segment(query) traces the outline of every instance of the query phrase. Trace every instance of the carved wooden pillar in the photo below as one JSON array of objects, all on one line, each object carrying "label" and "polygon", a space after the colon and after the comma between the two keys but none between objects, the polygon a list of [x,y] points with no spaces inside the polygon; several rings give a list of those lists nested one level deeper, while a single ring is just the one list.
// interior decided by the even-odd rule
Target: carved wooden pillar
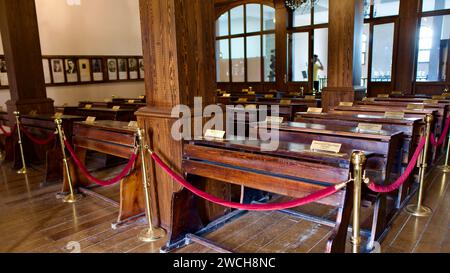
[{"label": "carved wooden pillar", "polygon": [[[195,96],[203,98],[204,106],[213,102],[216,88],[215,77],[215,35],[214,0],[140,0],[140,8],[144,58],[145,62],[145,81],[147,100],[147,107],[141,109],[136,113],[140,127],[145,128],[147,141],[159,155],[177,171],[181,174],[182,148],[182,142],[174,140],[171,135],[171,128],[176,119],[171,117],[172,108],[180,103],[193,107]],[[168,228],[171,215],[171,200],[173,193],[181,190],[180,186],[166,175],[159,167],[151,165],[149,160],[149,176],[154,192],[152,193],[153,207],[154,214],[158,215],[155,224],[159,223]]]},{"label": "carved wooden pillar", "polygon": [[40,44],[38,24],[35,4],[35,0],[0,0],[0,28],[7,67],[9,84],[10,86],[11,100],[6,103],[9,115],[9,121],[13,117],[12,113],[17,110],[21,112],[27,113],[35,109],[39,113],[54,113],[53,100],[47,98],[42,61],[42,56]]},{"label": "carved wooden pillar", "polygon": [[362,37],[364,20],[363,15],[363,0],[341,0],[337,1],[329,1],[329,30],[328,63],[328,87],[323,89],[323,106],[325,111],[337,105],[342,101],[352,101],[361,97],[364,90],[360,88],[361,78],[361,41]]}]

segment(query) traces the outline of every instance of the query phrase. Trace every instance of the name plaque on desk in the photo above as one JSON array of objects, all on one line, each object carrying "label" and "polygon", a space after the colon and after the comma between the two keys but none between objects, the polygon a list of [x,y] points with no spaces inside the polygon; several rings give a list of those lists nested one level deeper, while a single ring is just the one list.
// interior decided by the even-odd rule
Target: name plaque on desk
[{"label": "name plaque on desk", "polygon": [[246,94],[251,95],[255,95],[256,94],[255,91],[250,91]]},{"label": "name plaque on desk", "polygon": [[249,100],[246,98],[240,98],[239,97],[238,102],[246,102]]},{"label": "name plaque on desk", "polygon": [[268,99],[273,99],[274,97],[274,95],[273,94],[272,94],[265,95],[265,98]]},{"label": "name plaque on desk", "polygon": [[405,113],[403,112],[395,112],[387,111],[389,112],[385,112],[385,118],[394,119],[404,119],[405,117]]},{"label": "name plaque on desk", "polygon": [[245,108],[247,110],[256,110],[257,109],[257,105],[255,104],[248,104],[250,105],[246,105]]},{"label": "name plaque on desk", "polygon": [[316,151],[329,152],[337,154],[340,153],[342,146],[342,144],[338,143],[327,142],[319,141],[313,141],[311,145],[311,151]]},{"label": "name plaque on desk", "polygon": [[377,97],[380,98],[389,98],[389,94],[378,94]]},{"label": "name plaque on desk", "polygon": [[375,102],[375,98],[370,98],[366,97],[362,100],[365,102]]},{"label": "name plaque on desk", "polygon": [[135,103],[135,100],[128,100],[128,103],[132,104]]},{"label": "name plaque on desk", "polygon": [[312,95],[307,95],[306,97],[305,95],[305,100],[316,100],[316,97]]},{"label": "name plaque on desk", "polygon": [[137,121],[130,121],[128,125],[128,127],[135,129],[138,128],[138,124]]},{"label": "name plaque on desk", "polygon": [[439,100],[431,99],[432,100],[427,99],[429,100],[424,100],[424,103],[429,104],[435,104],[435,105],[439,104]]},{"label": "name plaque on desk", "polygon": [[227,93],[225,93],[221,96],[224,97],[231,97],[231,94]]},{"label": "name plaque on desk", "polygon": [[283,123],[284,118],[283,117],[267,116],[266,118],[266,122],[268,123],[279,124]]},{"label": "name plaque on desk", "polygon": [[84,108],[87,109],[91,109],[92,107],[92,105],[90,104],[86,104]]},{"label": "name plaque on desk", "polygon": [[364,131],[379,132],[382,130],[382,126],[384,125],[379,124],[361,123],[359,123],[358,126],[358,130]]},{"label": "name plaque on desk", "polygon": [[224,139],[225,135],[226,132],[224,131],[208,129],[205,133],[205,138],[214,139]]},{"label": "name plaque on desk", "polygon": [[249,89],[242,89],[242,92],[247,93],[249,92]]},{"label": "name plaque on desk", "polygon": [[113,106],[112,110],[116,111],[120,110],[121,107],[119,106]]},{"label": "name plaque on desk", "polygon": [[449,97],[450,97],[450,93],[443,93],[442,96],[446,98]]},{"label": "name plaque on desk", "polygon": [[280,104],[283,105],[290,105],[292,102],[292,100],[288,100],[284,99],[280,101]]},{"label": "name plaque on desk", "polygon": [[91,116],[87,117],[85,122],[89,124],[91,124],[95,123],[96,119],[96,117],[89,117]]},{"label": "name plaque on desk", "polygon": [[308,114],[319,114],[323,113],[323,108],[321,108],[309,107],[307,111]]},{"label": "name plaque on desk", "polygon": [[353,105],[353,102],[340,102],[339,106],[350,107],[354,106]]},{"label": "name plaque on desk", "polygon": [[142,96],[137,97],[142,100],[143,99],[145,99],[145,95],[140,95]]},{"label": "name plaque on desk", "polygon": [[433,96],[432,95],[432,100],[445,100],[446,98],[447,97],[440,95],[435,96],[437,95]]},{"label": "name plaque on desk", "polygon": [[400,91],[394,91],[390,94],[395,95],[402,95],[404,94]]},{"label": "name plaque on desk", "polygon": [[423,110],[424,108],[424,104],[408,104],[407,107],[407,109],[412,110]]}]

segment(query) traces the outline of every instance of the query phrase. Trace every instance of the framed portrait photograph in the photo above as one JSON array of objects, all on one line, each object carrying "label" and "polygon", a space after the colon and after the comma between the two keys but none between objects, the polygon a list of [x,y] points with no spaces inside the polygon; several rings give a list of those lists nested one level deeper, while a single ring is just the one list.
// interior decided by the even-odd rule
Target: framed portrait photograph
[{"label": "framed portrait photograph", "polygon": [[130,79],[137,79],[139,78],[138,65],[138,60],[135,58],[129,58],[128,61],[129,75]]},{"label": "framed portrait photograph", "polygon": [[67,58],[69,59],[65,59],[65,70],[66,74],[67,82],[71,83],[76,82],[78,82],[78,75],[77,64],[76,60],[72,58]]},{"label": "framed portrait photograph", "polygon": [[144,79],[145,77],[144,63],[144,59],[139,59],[139,71],[140,79]]},{"label": "framed portrait photograph", "polygon": [[110,80],[117,80],[118,78],[118,73],[117,60],[115,59],[109,59],[107,60],[108,78]]},{"label": "framed portrait photograph", "polygon": [[51,79],[50,66],[49,60],[44,58],[43,60],[42,58],[43,70],[44,74],[45,84],[49,84],[51,83]]},{"label": "framed portrait photograph", "polygon": [[51,59],[50,64],[51,62],[51,70],[53,79],[53,83],[65,83],[64,68],[63,60],[61,59]]},{"label": "framed portrait photograph", "polygon": [[119,76],[119,80],[127,80],[128,78],[127,60],[128,59],[123,58],[119,58],[118,61]]},{"label": "framed portrait photograph", "polygon": [[101,58],[96,58],[91,60],[91,63],[93,79],[95,81],[103,81],[103,62]]},{"label": "framed portrait photograph", "polygon": [[6,60],[4,58],[0,58],[0,85],[3,86],[8,86],[9,84],[7,72]]},{"label": "framed portrait photograph", "polygon": [[80,59],[78,60],[80,75],[80,81],[83,82],[90,82],[91,80],[91,74],[90,63],[89,59]]}]

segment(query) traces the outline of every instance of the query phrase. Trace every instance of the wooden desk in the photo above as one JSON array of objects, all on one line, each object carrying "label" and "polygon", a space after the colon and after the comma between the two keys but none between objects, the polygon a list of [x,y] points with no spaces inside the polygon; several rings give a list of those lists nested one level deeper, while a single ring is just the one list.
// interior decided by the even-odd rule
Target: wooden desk
[{"label": "wooden desk", "polygon": [[121,103],[128,102],[133,100],[136,103],[146,103],[146,99],[145,97],[143,98],[114,98],[113,97],[112,102],[117,103]]},{"label": "wooden desk", "polygon": [[[73,145],[78,158],[85,164],[86,153],[88,150],[94,151],[127,159],[133,155],[136,143],[136,130],[127,126],[128,122],[108,121],[98,121],[93,124],[88,124],[84,122],[75,122],[73,132]],[[124,179],[120,183],[120,196],[118,221],[112,227],[123,224],[143,214],[145,207],[144,195],[142,182],[141,165],[140,159],[138,159],[135,164],[134,170]],[[97,195],[86,189],[93,186],[78,170],[78,168],[71,163],[71,171],[74,188],[79,188],[83,193]],[[63,189],[64,193],[68,191],[68,182],[65,178]],[[111,204],[115,202],[110,200]]]},{"label": "wooden desk", "polygon": [[299,112],[305,111],[309,108],[305,104],[299,103],[284,104],[280,104],[275,102],[244,102],[240,103],[234,103],[235,107],[237,105],[244,105],[242,106],[247,107],[250,105],[255,105],[258,110],[260,109],[260,106],[267,106],[267,116],[271,116],[271,106],[279,106],[279,115],[288,121],[292,121],[294,118],[296,113]]},{"label": "wooden desk", "polygon": [[269,103],[280,104],[281,102],[281,100],[290,100],[291,102],[291,104],[297,104],[306,105],[307,107],[311,107],[320,108],[321,106],[321,99],[309,99],[299,98],[279,99],[270,99],[261,98],[257,99],[257,102],[265,103]]},{"label": "wooden desk", "polygon": [[108,108],[93,108],[89,109],[76,107],[68,107],[64,108],[64,115],[73,115],[86,117],[90,116],[95,117],[99,120],[104,120],[121,121],[128,122],[136,119],[134,114],[135,110],[133,109],[123,109],[115,110]]},{"label": "wooden desk", "polygon": [[[343,151],[343,154],[338,156],[313,153],[309,152],[309,146],[292,143],[282,142],[276,151],[268,152],[261,152],[262,141],[237,140],[216,141],[201,140],[185,143],[183,158],[183,168],[188,180],[198,186],[206,179],[215,185],[219,181],[261,190],[292,197],[299,198],[326,187],[346,181],[349,177],[351,151]],[[183,190],[174,194],[172,201],[173,215],[169,236],[168,249],[174,246],[183,246],[183,240],[187,234],[195,233],[208,224],[201,216],[209,205],[203,204],[187,190]],[[334,227],[333,234],[328,241],[327,252],[345,252],[345,245],[352,207],[351,202],[352,187],[350,183],[349,187],[330,197],[320,200],[321,204],[338,207],[338,216],[332,226]],[[226,191],[223,191],[221,197],[227,199]]]}]

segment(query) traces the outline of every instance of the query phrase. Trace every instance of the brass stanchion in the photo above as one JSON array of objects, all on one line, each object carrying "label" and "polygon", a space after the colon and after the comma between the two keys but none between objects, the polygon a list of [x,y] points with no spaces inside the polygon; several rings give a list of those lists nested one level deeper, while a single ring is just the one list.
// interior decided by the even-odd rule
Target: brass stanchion
[{"label": "brass stanchion", "polygon": [[20,127],[20,112],[16,111],[15,110],[14,114],[16,118],[17,129],[18,137],[18,143],[20,148],[22,164],[22,168],[16,172],[19,174],[26,174],[27,172],[26,162],[25,159],[24,154],[23,145]]},{"label": "brass stanchion", "polygon": [[364,153],[360,152],[354,152],[351,159],[353,167],[353,180],[354,185],[353,204],[353,213],[352,236],[351,240],[352,246],[352,253],[359,253],[361,248],[360,224],[361,202],[361,190],[363,181],[364,171],[364,167],[366,160]]},{"label": "brass stanchion", "polygon": [[75,203],[83,197],[79,194],[75,194],[72,183],[71,174],[70,176],[70,171],[65,150],[64,137],[62,129],[62,120],[58,118],[55,121],[57,128],[60,141],[62,156],[63,154],[63,161],[66,172],[67,177],[67,181],[69,185],[70,194],[63,198],[63,202],[68,203]]},{"label": "brass stanchion", "polygon": [[447,147],[446,152],[446,156],[444,165],[440,166],[439,165],[439,169],[441,169],[443,173],[450,173],[450,167],[449,163],[450,159],[450,132],[448,135]]},{"label": "brass stanchion", "polygon": [[422,152],[420,168],[419,173],[419,188],[417,204],[411,204],[406,207],[406,212],[412,215],[419,217],[424,217],[432,215],[432,209],[422,204],[426,170],[428,166],[427,160],[428,158],[428,153],[430,140],[431,128],[433,117],[432,115],[426,115],[426,141],[423,152]]},{"label": "brass stanchion", "polygon": [[143,182],[145,198],[146,208],[146,215],[148,223],[148,227],[141,231],[138,237],[139,240],[145,242],[153,242],[163,238],[166,234],[165,230],[161,228],[157,227],[153,227],[152,220],[152,215],[150,205],[150,197],[148,185],[146,165],[145,164],[145,150],[146,148],[144,144],[143,135],[143,130],[138,129],[138,134],[139,144],[141,159],[141,163]]}]

